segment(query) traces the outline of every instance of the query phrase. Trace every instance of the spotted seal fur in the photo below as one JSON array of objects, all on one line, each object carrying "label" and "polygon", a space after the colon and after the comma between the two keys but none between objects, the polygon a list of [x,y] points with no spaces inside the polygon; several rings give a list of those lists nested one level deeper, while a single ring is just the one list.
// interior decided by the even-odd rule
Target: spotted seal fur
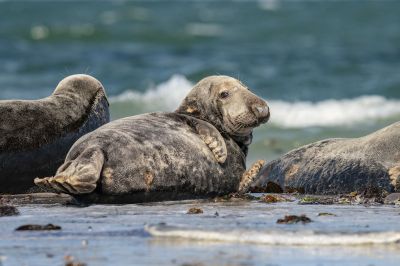
[{"label": "spotted seal fur", "polygon": [[[176,111],[171,113],[149,113],[116,120],[79,139],[70,150],[64,163],[53,177],[35,179],[35,183],[42,187],[77,195],[85,194],[110,195],[115,195],[121,199],[123,195],[136,195],[136,201],[144,201],[181,198],[185,195],[190,198],[200,195],[211,195],[228,193],[246,189],[251,179],[245,174],[245,181],[241,180],[245,170],[245,160],[252,137],[252,130],[269,119],[270,113],[266,102],[252,93],[239,80],[226,76],[210,76],[197,83]],[[254,167],[259,169],[260,165]]]},{"label": "spotted seal fur", "polygon": [[60,82],[51,96],[38,100],[0,100],[0,193],[23,193],[28,191],[31,187],[35,187],[33,181],[35,177],[53,174],[62,163],[68,151],[76,140],[87,133],[94,130],[109,121],[109,107],[104,88],[100,82],[91,76],[79,74],[67,77]]},{"label": "spotted seal fur", "polygon": [[391,192],[400,191],[400,121],[364,137],[345,139],[329,139],[316,142],[291,151],[281,157],[267,164],[262,168],[251,187],[252,191],[297,191],[309,194],[344,194],[352,192],[362,193],[367,190],[375,189],[384,192]]}]

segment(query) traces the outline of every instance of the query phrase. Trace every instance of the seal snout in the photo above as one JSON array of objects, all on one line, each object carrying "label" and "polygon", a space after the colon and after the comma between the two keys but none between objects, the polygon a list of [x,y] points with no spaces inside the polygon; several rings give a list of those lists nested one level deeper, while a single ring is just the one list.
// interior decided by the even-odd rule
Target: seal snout
[{"label": "seal snout", "polygon": [[262,103],[257,103],[253,104],[251,108],[253,112],[256,116],[258,120],[259,123],[264,123],[268,121],[270,117],[270,111],[268,105],[264,102]]}]

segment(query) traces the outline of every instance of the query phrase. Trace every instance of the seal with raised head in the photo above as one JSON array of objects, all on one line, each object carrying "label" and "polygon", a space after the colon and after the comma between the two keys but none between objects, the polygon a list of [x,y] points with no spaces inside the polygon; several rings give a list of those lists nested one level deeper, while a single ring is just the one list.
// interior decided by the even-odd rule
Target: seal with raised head
[{"label": "seal with raised head", "polygon": [[285,192],[296,191],[309,194],[344,194],[352,192],[357,192],[361,193],[373,189],[384,192],[400,191],[400,121],[385,128],[363,137],[346,139],[329,139],[320,141],[298,148],[267,164],[262,168],[251,187],[250,191],[259,192]]},{"label": "seal with raised head", "polygon": [[35,179],[36,185],[72,194],[83,194],[100,195],[97,200],[105,199],[107,195],[112,196],[108,202],[123,201],[123,195],[129,195],[129,200],[138,202],[187,198],[228,193],[246,189],[251,179],[261,167],[261,163],[256,163],[250,172],[245,173],[245,161],[249,145],[252,139],[252,130],[269,119],[269,109],[265,101],[255,95],[239,81],[227,76],[209,76],[196,84],[176,111],[171,113],[149,113],[116,120],[83,137],[75,143],[68,154],[64,163],[53,177]]},{"label": "seal with raised head", "polygon": [[67,77],[60,82],[52,95],[46,98],[38,100],[0,100],[0,193],[24,193],[36,185],[32,182],[36,177],[53,174],[63,162],[68,151],[74,143],[82,136],[109,122],[109,107],[104,88],[100,82],[91,76],[80,74]]}]

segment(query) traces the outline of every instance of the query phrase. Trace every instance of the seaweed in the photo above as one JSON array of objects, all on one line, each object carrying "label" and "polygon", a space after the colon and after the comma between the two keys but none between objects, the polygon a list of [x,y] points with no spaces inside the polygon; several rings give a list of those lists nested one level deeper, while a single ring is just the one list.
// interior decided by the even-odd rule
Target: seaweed
[{"label": "seaweed", "polygon": [[304,224],[312,222],[312,220],[306,216],[304,215],[296,216],[298,215],[287,215],[282,219],[278,219],[277,222],[279,224],[293,224],[298,223],[300,222]]}]

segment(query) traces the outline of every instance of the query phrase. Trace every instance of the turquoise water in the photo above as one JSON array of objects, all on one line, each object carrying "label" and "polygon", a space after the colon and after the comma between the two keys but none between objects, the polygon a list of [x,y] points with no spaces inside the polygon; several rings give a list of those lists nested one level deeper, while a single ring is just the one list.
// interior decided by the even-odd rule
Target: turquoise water
[{"label": "turquoise water", "polygon": [[[328,137],[357,137],[389,124],[400,119],[400,1],[175,1],[0,1],[0,99],[34,99],[48,96],[63,77],[76,73],[86,73],[97,77],[108,91],[113,119],[145,112],[174,110],[194,83],[207,75],[224,74],[239,78],[255,92],[270,103],[272,114],[271,122],[255,131],[254,144],[250,147],[249,162],[262,158],[270,160],[300,145]],[[293,203],[264,204],[260,203],[209,203],[178,202],[143,205],[105,206],[97,205],[86,208],[69,208],[57,206],[26,206],[20,208],[21,216],[0,218],[0,265],[64,265],[64,256],[70,255],[91,265],[120,265],[134,262],[139,265],[343,265],[399,265],[399,244],[371,245],[370,240],[387,240],[387,234],[400,232],[398,206],[306,206]],[[12,231],[21,223],[49,223],[61,224],[63,231],[51,233],[19,233]],[[286,215],[304,213],[315,222],[307,225],[277,225],[275,220]],[[145,223],[155,224],[165,221],[175,237],[162,237],[163,228],[156,228],[153,238],[145,229]],[[301,241],[314,234],[321,238],[309,245],[292,245],[292,240]],[[206,213],[198,216],[185,215],[188,207],[202,207]],[[362,245],[350,245],[346,240],[360,237],[366,242]],[[344,240],[342,245],[320,245],[331,241],[332,236]],[[217,241],[208,235],[222,232],[225,238]],[[317,212],[332,212],[338,216],[318,217]],[[197,237],[194,241],[181,236],[186,231]],[[241,243],[241,234],[251,238],[252,243]]]},{"label": "turquoise water", "polygon": [[101,80],[111,98],[113,119],[149,111],[172,111],[195,82],[207,75],[224,74],[239,78],[255,92],[270,102],[272,113],[271,123],[257,130],[255,136],[255,145],[251,148],[249,162],[261,157],[269,160],[299,145],[327,137],[345,137],[360,136],[398,120],[400,116],[400,1],[292,1],[265,0],[261,1],[85,1],[0,1],[0,99],[24,98],[29,99],[44,97],[50,94],[58,81],[67,75],[75,73],[88,73]]}]

